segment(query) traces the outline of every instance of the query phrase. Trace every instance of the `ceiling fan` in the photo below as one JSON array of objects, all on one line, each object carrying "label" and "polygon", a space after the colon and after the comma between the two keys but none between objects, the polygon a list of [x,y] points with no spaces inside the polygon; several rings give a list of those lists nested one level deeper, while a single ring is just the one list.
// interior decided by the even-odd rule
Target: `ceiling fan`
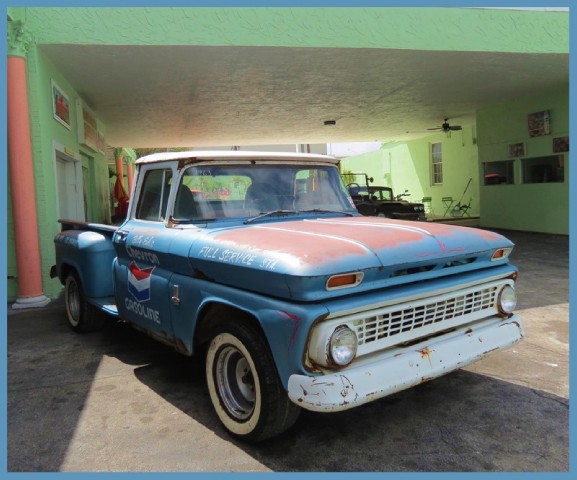
[{"label": "ceiling fan", "polygon": [[462,130],[462,126],[458,125],[450,125],[448,122],[449,118],[444,118],[444,122],[441,126],[427,129],[431,131],[435,130],[439,130],[447,134],[447,136],[450,136],[452,130],[453,131],[457,131]]}]

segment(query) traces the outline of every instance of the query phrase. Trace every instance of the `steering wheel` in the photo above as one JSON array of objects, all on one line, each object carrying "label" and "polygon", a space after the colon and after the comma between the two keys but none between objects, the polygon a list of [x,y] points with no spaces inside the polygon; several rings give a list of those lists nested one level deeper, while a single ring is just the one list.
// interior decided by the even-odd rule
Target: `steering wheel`
[{"label": "steering wheel", "polygon": [[361,188],[359,184],[354,182],[346,185],[346,187],[348,191],[351,196],[355,197],[359,196]]}]

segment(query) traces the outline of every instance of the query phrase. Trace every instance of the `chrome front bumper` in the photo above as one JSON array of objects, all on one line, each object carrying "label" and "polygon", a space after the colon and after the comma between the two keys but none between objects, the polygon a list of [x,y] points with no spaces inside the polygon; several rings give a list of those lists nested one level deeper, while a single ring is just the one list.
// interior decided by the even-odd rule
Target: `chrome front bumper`
[{"label": "chrome front bumper", "polygon": [[295,374],[290,376],[288,384],[288,396],[294,403],[308,410],[323,412],[332,412],[346,410],[370,402],[435,378],[475,362],[491,352],[509,347],[519,341],[524,335],[522,320],[517,314],[505,320],[498,317],[492,317],[471,327],[466,327],[449,335],[433,338],[426,342],[400,350],[389,356],[372,362],[350,367],[334,373],[315,377]]}]

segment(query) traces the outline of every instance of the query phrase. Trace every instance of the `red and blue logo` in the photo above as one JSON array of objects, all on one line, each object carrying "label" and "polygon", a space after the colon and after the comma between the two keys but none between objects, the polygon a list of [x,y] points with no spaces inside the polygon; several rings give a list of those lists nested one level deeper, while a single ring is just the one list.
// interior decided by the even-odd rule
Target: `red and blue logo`
[{"label": "red and blue logo", "polygon": [[129,265],[128,280],[128,290],[134,297],[137,301],[141,302],[150,300],[150,282],[152,273],[155,267],[150,267],[142,269],[139,268],[134,261]]}]

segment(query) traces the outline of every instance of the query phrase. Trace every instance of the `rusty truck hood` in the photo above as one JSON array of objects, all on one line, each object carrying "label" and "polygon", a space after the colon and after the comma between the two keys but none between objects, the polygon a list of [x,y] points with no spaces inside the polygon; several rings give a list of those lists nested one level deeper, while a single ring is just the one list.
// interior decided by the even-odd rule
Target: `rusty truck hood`
[{"label": "rusty truck hood", "polygon": [[411,222],[369,217],[337,218],[274,222],[222,229],[213,229],[192,245],[189,255],[196,274],[217,282],[276,296],[304,300],[311,300],[343,294],[327,291],[326,282],[331,275],[353,272],[363,272],[364,280],[354,291],[387,286],[483,268],[508,262],[506,258],[498,262],[491,262],[491,256],[497,248],[514,246],[509,240],[494,232],[437,223]]}]

